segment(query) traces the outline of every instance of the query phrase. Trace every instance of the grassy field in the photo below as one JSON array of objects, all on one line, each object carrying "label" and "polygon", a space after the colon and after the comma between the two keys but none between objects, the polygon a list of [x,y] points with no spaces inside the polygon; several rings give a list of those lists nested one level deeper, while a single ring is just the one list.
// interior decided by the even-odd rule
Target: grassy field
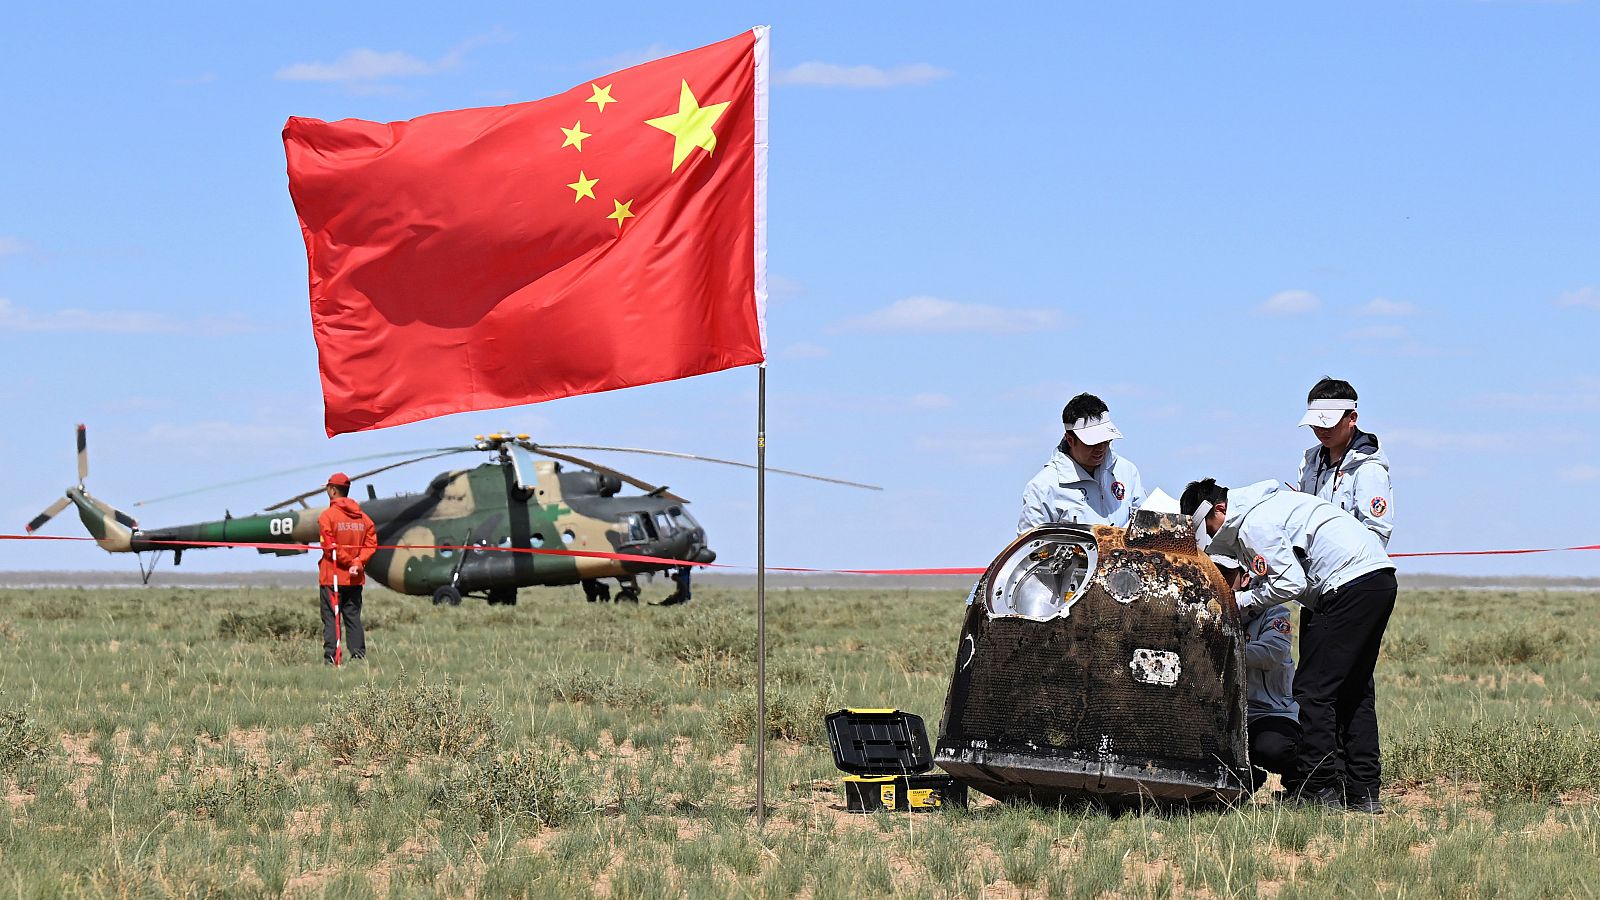
[{"label": "grassy field", "polygon": [[687,609],[585,604],[577,590],[525,591],[521,606],[442,608],[375,589],[368,597],[369,662],[323,668],[313,590],[0,590],[0,889],[18,896],[812,896],[1485,896],[1597,896],[1600,886],[1600,592],[1403,591],[1378,675],[1391,813],[1382,817],[1284,810],[1264,802],[1226,811],[1110,816],[1094,810],[977,804],[965,813],[846,815],[820,718],[840,705],[900,706],[937,725],[961,608],[958,592],[887,590],[786,591],[769,595],[769,828],[753,829],[753,592],[703,589]]}]

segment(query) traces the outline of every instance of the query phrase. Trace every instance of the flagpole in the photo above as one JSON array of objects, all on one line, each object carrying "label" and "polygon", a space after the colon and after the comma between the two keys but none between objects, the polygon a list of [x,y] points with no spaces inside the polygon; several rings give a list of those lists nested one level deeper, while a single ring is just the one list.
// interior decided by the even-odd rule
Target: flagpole
[{"label": "flagpole", "polygon": [[756,770],[756,821],[758,829],[765,829],[765,752],[767,720],[766,711],[765,646],[765,472],[766,366],[764,362],[758,366],[757,500],[757,661]]}]

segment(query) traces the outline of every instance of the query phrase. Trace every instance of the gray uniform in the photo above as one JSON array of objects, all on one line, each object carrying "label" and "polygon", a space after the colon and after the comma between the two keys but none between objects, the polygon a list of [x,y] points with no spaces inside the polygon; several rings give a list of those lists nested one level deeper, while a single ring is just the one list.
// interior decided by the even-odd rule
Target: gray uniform
[{"label": "gray uniform", "polygon": [[1334,504],[1352,515],[1375,534],[1387,547],[1393,527],[1394,500],[1388,461],[1375,435],[1357,430],[1339,465],[1329,465],[1327,449],[1319,445],[1306,450],[1299,472],[1299,489]]},{"label": "gray uniform", "polygon": [[1268,716],[1279,716],[1298,721],[1299,708],[1293,697],[1294,662],[1291,650],[1291,615],[1287,606],[1279,605],[1269,608],[1250,621],[1246,627],[1245,659],[1247,670],[1247,714],[1250,722]]},{"label": "gray uniform", "polygon": [[1019,534],[1041,525],[1062,523],[1103,524],[1126,528],[1132,511],[1142,505],[1145,495],[1139,473],[1133,463],[1111,451],[1093,474],[1070,457],[1063,442],[1045,466],[1025,487],[1018,527]]},{"label": "gray uniform", "polygon": [[1394,567],[1379,538],[1349,515],[1329,502],[1269,480],[1228,491],[1228,510],[1223,524],[1205,552],[1238,558],[1252,574],[1251,588],[1237,597],[1241,610],[1296,601],[1315,611],[1319,597],[1364,575]]}]

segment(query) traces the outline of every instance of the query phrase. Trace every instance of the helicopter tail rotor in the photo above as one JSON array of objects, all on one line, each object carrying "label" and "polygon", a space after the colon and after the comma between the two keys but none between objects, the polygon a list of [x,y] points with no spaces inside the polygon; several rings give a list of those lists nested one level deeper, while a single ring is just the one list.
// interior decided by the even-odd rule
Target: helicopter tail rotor
[{"label": "helicopter tail rotor", "polygon": [[89,471],[85,425],[78,424],[76,434],[78,484],[66,490],[64,497],[58,500],[29,522],[26,527],[29,534],[35,533],[70,505],[76,505],[82,522],[102,548],[112,552],[125,551],[131,548],[132,535],[138,524],[133,518],[115,507],[90,495],[84,486]]}]

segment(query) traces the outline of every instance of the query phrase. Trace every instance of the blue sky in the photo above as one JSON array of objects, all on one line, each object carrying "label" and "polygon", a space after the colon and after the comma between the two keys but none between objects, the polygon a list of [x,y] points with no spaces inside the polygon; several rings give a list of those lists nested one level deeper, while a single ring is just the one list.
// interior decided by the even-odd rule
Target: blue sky
[{"label": "blue sky", "polygon": [[[1290,477],[1311,435],[1295,426],[1309,385],[1329,373],[1360,389],[1363,425],[1380,436],[1395,465],[1395,552],[1598,544],[1600,332],[1600,63],[1592,49],[1600,18],[1593,2],[1391,2],[1067,4],[1009,7],[884,4],[283,4],[242,12],[221,4],[24,6],[10,12],[0,50],[0,349],[4,531],[15,532],[73,481],[72,427],[89,423],[94,493],[118,504],[296,464],[455,442],[505,426],[546,441],[647,446],[754,460],[755,370],[326,439],[309,321],[304,249],[286,187],[280,130],[288,115],[397,121],[434,111],[540,98],[620,67],[771,23],[774,70],[770,199],[769,463],[884,484],[882,494],[769,478],[769,562],[827,567],[982,565],[1012,535],[1021,489],[1058,440],[1060,406],[1081,389],[1104,396],[1147,483],[1176,494],[1188,480],[1212,474],[1228,484]],[[689,496],[723,561],[754,564],[754,478],[735,471],[615,456],[605,460]],[[136,509],[153,526],[242,513],[317,484],[320,472]],[[1600,553],[1406,562],[1414,573],[1600,575]],[[133,567],[88,545],[0,543],[0,569]],[[190,554],[185,569],[304,568],[310,563],[223,551]],[[438,467],[430,462],[377,479],[381,494],[420,487]],[[70,513],[46,533],[82,534]]]}]

